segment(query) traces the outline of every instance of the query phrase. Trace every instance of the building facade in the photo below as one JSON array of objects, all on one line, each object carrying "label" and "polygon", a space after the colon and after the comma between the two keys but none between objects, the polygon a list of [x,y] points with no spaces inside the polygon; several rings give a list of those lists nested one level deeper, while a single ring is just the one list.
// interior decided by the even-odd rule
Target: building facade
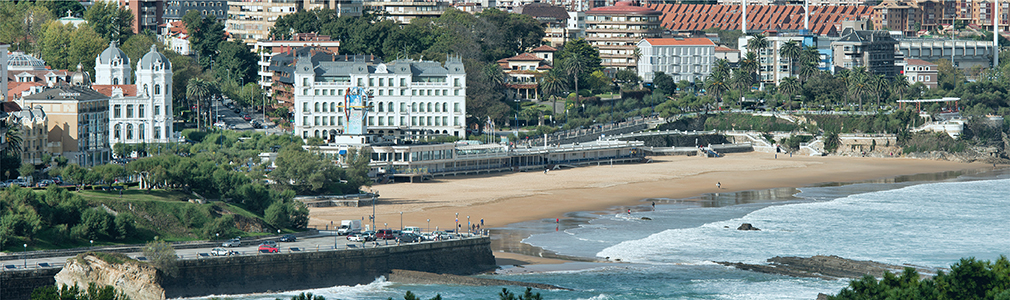
[{"label": "building facade", "polygon": [[884,76],[889,78],[897,74],[900,70],[895,65],[895,56],[897,41],[891,37],[887,31],[871,31],[855,30],[851,28],[845,28],[838,40],[831,43],[834,68],[852,69],[863,66],[868,72]]},{"label": "building facade", "polygon": [[914,84],[920,82],[924,84],[928,88],[932,89],[937,87],[938,73],[937,65],[923,60],[915,59],[904,59],[903,72],[910,84]]},{"label": "building facade", "polygon": [[401,24],[409,24],[415,18],[420,18],[427,17],[436,18],[442,15],[448,8],[452,7],[451,1],[420,1],[374,0],[372,1],[364,1],[362,6],[373,12],[381,13],[387,19],[392,20]]},{"label": "building facade", "polygon": [[270,60],[274,55],[288,51],[297,48],[312,46],[334,53],[339,53],[340,41],[331,40],[330,36],[322,35],[318,35],[314,33],[297,33],[287,40],[268,40],[258,41],[254,44],[253,51],[259,55],[258,67],[259,83],[262,89],[272,93],[272,89],[274,72],[270,70]]},{"label": "building facade", "polygon": [[22,163],[30,163],[34,165],[38,165],[44,163],[42,159],[43,155],[48,153],[48,134],[47,130],[48,124],[48,117],[39,104],[31,108],[22,108],[21,111],[12,112],[8,118],[8,124],[13,124],[20,127],[19,131],[22,145]]},{"label": "building facade", "polygon": [[[773,84],[777,85],[783,78],[795,76],[799,74],[794,65],[795,61],[791,61],[781,53],[782,47],[791,42],[795,43],[802,49],[808,46],[813,46],[817,44],[816,39],[811,36],[787,34],[779,35],[773,31],[765,31],[770,35],[765,37],[768,46],[758,52],[760,71],[760,81],[769,84]],[[746,53],[750,51],[747,47],[749,41],[754,36],[745,36],[738,39],[738,46],[741,53]]]},{"label": "building facade", "polygon": [[195,10],[199,12],[204,16],[214,17],[219,21],[226,21],[229,7],[227,0],[168,0],[163,17],[165,22],[180,21],[191,10]]},{"label": "building facade", "polygon": [[128,8],[133,17],[133,33],[138,34],[146,30],[153,32],[158,32],[158,26],[164,22],[163,18],[167,1],[165,0],[120,0],[120,6]]},{"label": "building facade", "polygon": [[303,138],[317,137],[332,141],[336,136],[345,134],[345,124],[351,116],[343,107],[348,92],[353,88],[364,88],[368,97],[363,106],[367,109],[365,119],[366,133],[409,139],[442,135],[461,137],[465,135],[466,123],[466,76],[462,60],[457,57],[451,57],[443,64],[433,61],[418,61],[407,59],[395,60],[387,63],[359,61],[335,61],[315,60],[299,56],[294,63],[293,79],[295,124],[294,133]]},{"label": "building facade", "polygon": [[240,1],[228,1],[228,18],[225,24],[225,30],[231,34],[230,40],[241,40],[251,45],[260,40],[270,39],[270,30],[278,18],[301,10],[322,9],[333,9],[341,16],[360,16],[362,12],[362,0],[242,0]]},{"label": "building facade", "polygon": [[502,68],[507,77],[506,82],[508,89],[506,96],[508,100],[534,100],[539,98],[539,90],[538,86],[545,72],[549,71],[552,67],[548,59],[553,52],[549,54],[542,54],[543,57],[533,53],[522,53],[512,57],[499,60],[497,62]]},{"label": "building facade", "polygon": [[594,8],[586,12],[586,40],[600,52],[601,64],[604,68],[621,69],[638,67],[635,53],[636,44],[641,40],[647,38],[660,38],[663,31],[660,21],[661,12],[636,5],[630,1],[621,1],[612,6]]},{"label": "building facade", "polygon": [[652,82],[656,72],[662,72],[672,77],[676,83],[682,80],[694,82],[702,82],[710,73],[715,60],[715,44],[707,38],[647,38],[640,41],[637,46],[641,53],[637,68],[638,75],[645,82]]},{"label": "building facade", "polygon": [[903,39],[898,41],[897,50],[907,59],[916,59],[928,61],[935,61],[943,59],[951,61],[955,67],[965,69],[977,66],[987,68],[991,66],[992,60],[992,56],[995,52],[992,41],[959,40],[939,39]]},{"label": "building facade", "polygon": [[172,81],[171,64],[166,56],[157,52],[154,46],[137,62],[136,79],[135,84],[130,84],[128,79],[131,74],[130,62],[126,54],[113,43],[96,58],[96,82],[92,87],[109,96],[108,136],[108,144],[168,143],[172,141],[173,130]]},{"label": "building facade", "polygon": [[539,21],[544,27],[545,35],[543,39],[548,45],[559,46],[572,39],[573,37],[569,35],[567,23],[569,19],[569,15],[565,8],[560,6],[556,6],[538,3],[533,3],[517,8],[516,12],[522,14],[527,15]]},{"label": "building facade", "polygon": [[64,83],[36,94],[26,96],[23,100],[27,107],[33,107],[41,106],[42,111],[46,112],[48,119],[46,131],[48,135],[47,143],[50,153],[66,157],[71,162],[86,168],[107,163],[111,160],[111,151],[108,137],[109,115],[109,97],[102,94],[85,85],[72,85]]}]

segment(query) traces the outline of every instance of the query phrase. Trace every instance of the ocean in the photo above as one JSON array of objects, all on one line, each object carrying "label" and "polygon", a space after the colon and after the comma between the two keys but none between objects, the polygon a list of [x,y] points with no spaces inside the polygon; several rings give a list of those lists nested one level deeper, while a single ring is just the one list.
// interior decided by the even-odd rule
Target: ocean
[{"label": "ocean", "polygon": [[[964,257],[993,260],[1010,251],[1010,237],[1002,227],[1010,218],[1010,173],[1004,171],[972,174],[952,173],[911,176],[865,182],[705,195],[695,199],[648,199],[640,207],[619,207],[603,212],[572,212],[559,222],[553,219],[512,224],[494,232],[523,237],[521,243],[497,240],[497,247],[532,255],[573,258],[587,261],[556,265],[507,267],[495,275],[479,275],[484,277],[549,284],[574,289],[570,291],[538,291],[547,299],[815,299],[818,293],[834,294],[847,285],[849,281],[796,278],[738,270],[713,263],[719,261],[759,263],[776,256],[835,255],[852,259],[944,269]],[[370,284],[268,294],[214,296],[220,298],[253,299],[286,299],[301,292],[309,292],[331,299],[401,299],[408,289],[424,299],[440,294],[444,299],[495,299],[503,287],[481,287],[397,284],[378,278]],[[761,231],[736,231],[741,223],[750,223]],[[525,288],[507,287],[512,292],[521,293]]]}]

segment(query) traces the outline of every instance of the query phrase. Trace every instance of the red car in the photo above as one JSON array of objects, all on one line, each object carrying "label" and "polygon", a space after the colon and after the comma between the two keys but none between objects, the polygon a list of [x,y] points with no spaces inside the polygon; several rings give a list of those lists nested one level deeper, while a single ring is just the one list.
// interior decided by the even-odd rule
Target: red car
[{"label": "red car", "polygon": [[251,121],[252,120],[251,116],[247,115],[244,115],[243,118],[243,120],[247,121]]},{"label": "red car", "polygon": [[381,229],[377,231],[376,236],[377,239],[382,239],[384,240],[393,239],[397,238],[393,230],[387,229]]},{"label": "red car", "polygon": [[273,244],[266,243],[259,245],[259,246],[258,250],[263,253],[277,253],[279,252],[279,248],[275,245]]}]

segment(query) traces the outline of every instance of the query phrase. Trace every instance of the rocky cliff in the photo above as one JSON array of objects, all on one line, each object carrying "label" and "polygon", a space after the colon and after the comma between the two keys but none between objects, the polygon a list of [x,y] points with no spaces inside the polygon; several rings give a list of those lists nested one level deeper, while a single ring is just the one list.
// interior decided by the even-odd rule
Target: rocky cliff
[{"label": "rocky cliff", "polygon": [[85,288],[91,284],[99,286],[113,286],[118,292],[122,292],[132,300],[165,300],[165,291],[160,285],[157,269],[147,264],[139,262],[125,256],[105,253],[97,254],[88,252],[69,259],[64,267],[55,277],[56,285],[61,286],[65,285],[70,286],[76,285]]}]

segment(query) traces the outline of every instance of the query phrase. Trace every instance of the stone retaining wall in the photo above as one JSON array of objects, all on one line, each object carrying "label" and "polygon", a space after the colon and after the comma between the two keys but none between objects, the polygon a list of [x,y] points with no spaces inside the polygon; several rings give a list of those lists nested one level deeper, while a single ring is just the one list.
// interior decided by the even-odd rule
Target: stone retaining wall
[{"label": "stone retaining wall", "polygon": [[31,294],[37,287],[54,285],[55,281],[54,277],[61,269],[52,269],[18,270],[0,272],[0,299],[8,300],[30,299]]}]

